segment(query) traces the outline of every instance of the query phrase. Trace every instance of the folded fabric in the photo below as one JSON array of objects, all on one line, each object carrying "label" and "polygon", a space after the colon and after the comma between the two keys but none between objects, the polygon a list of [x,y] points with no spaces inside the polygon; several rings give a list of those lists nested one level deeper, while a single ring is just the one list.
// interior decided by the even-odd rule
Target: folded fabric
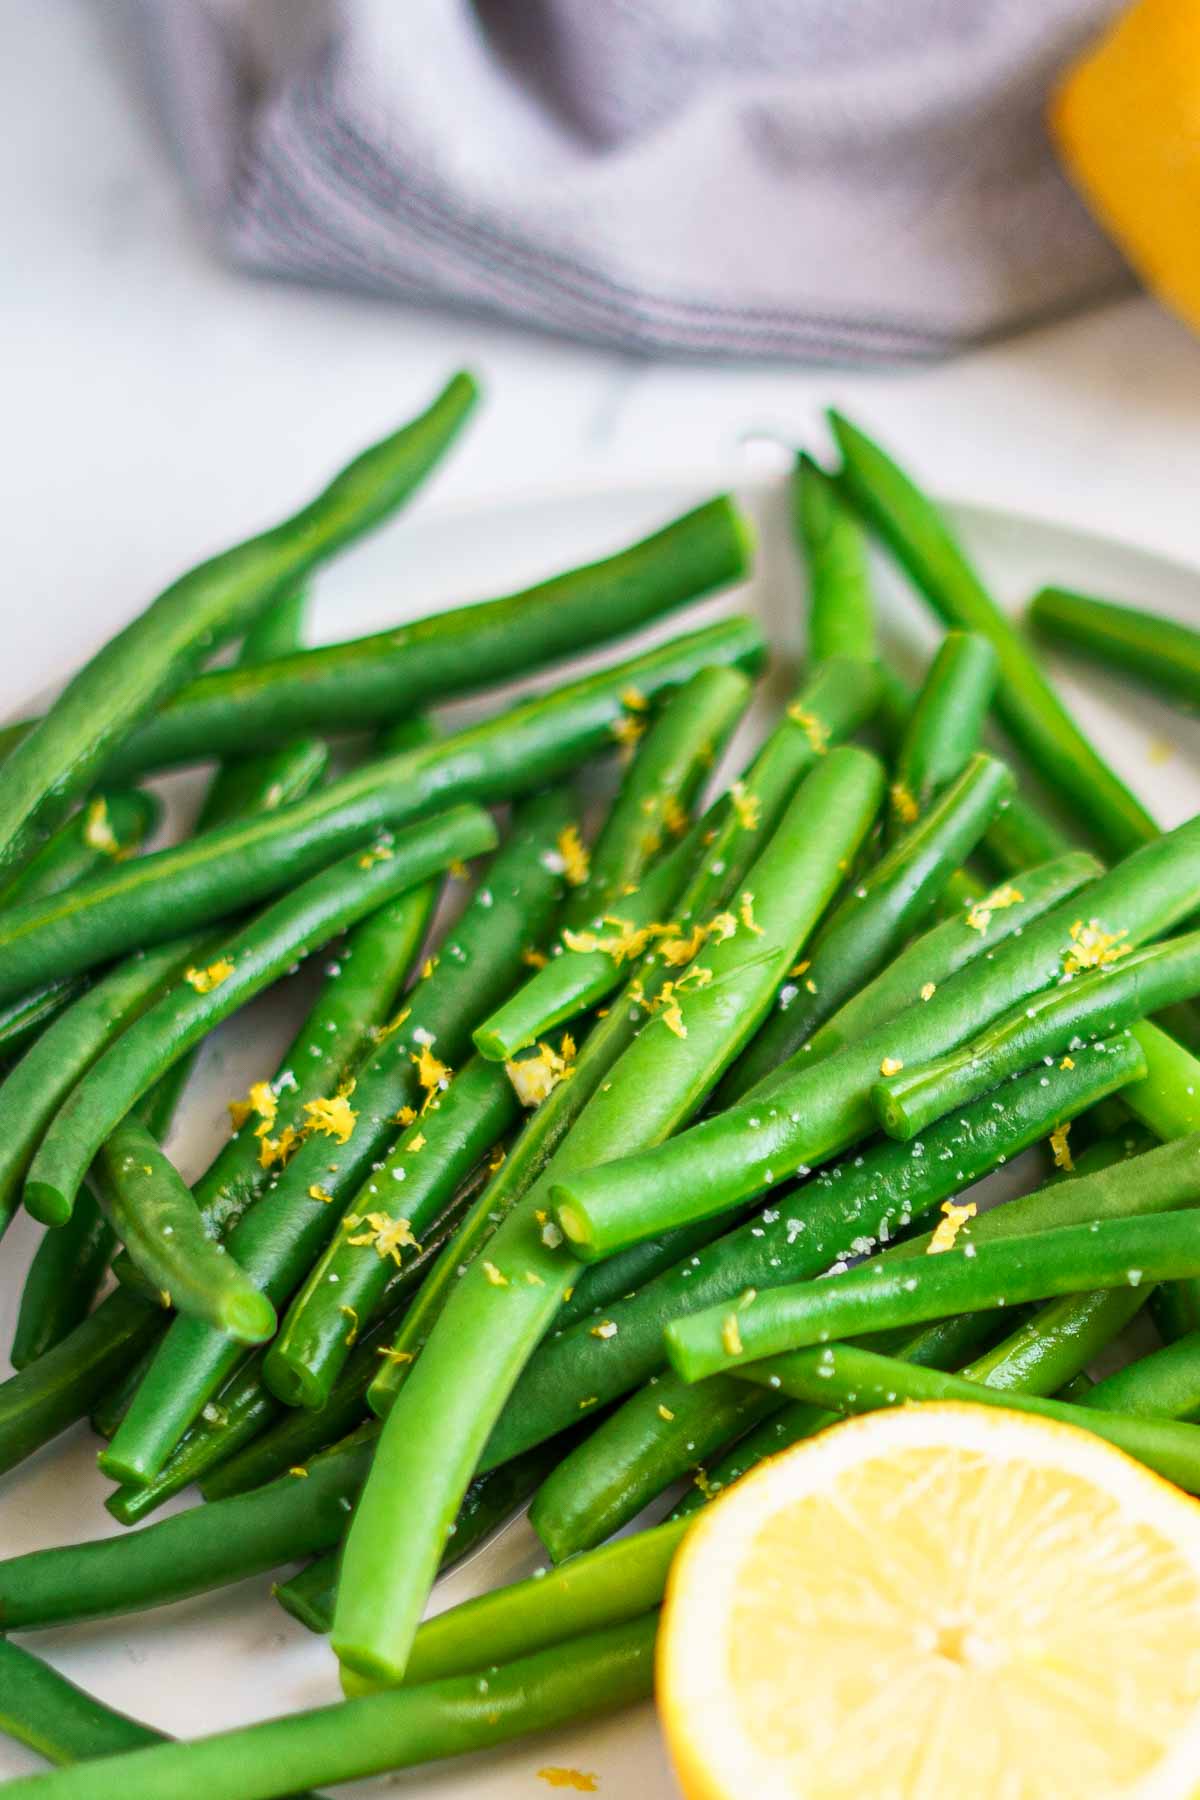
[{"label": "folded fabric", "polygon": [[1044,126],[1045,100],[1056,74],[1120,8],[1117,0],[418,0],[133,0],[153,84],[191,184],[228,255],[253,270],[506,315],[532,326],[637,351],[862,361],[928,357],[1103,297],[1129,280],[1123,264],[1059,172]]}]

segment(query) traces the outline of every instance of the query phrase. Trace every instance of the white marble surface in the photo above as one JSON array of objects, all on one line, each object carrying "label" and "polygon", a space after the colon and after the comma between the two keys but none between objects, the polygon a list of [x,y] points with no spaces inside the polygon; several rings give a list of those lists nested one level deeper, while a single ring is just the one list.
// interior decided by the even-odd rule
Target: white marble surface
[{"label": "white marble surface", "polygon": [[4,363],[5,656],[0,667],[0,716],[10,712],[94,646],[183,566],[288,508],[348,453],[419,405],[450,367],[467,361],[486,378],[489,404],[430,495],[430,502],[728,466],[746,432],[760,429],[819,439],[821,406],[833,400],[862,417],[942,490],[1102,528],[1150,547],[1197,559],[1195,495],[1200,488],[1200,346],[1149,300],[1139,297],[942,365],[899,373],[653,364],[547,340],[506,327],[245,278],[216,261],[187,205],[135,81],[115,1],[46,0],[6,10],[0,33],[0,85],[5,132],[0,191],[7,254],[0,284],[0,334]]}]

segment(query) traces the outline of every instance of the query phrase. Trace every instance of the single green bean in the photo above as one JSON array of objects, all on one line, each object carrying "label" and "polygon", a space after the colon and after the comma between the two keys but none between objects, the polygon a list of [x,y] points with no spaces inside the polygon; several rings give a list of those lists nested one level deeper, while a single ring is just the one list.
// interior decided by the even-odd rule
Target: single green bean
[{"label": "single green bean", "polygon": [[1200,931],[1137,951],[1120,961],[1076,975],[1059,987],[1034,996],[1026,1004],[992,1023],[983,1033],[944,1056],[885,1077],[874,1085],[871,1098],[879,1121],[892,1137],[909,1139],[947,1111],[968,1104],[1009,1077],[1043,1061],[1101,1039],[1114,1043],[1122,1028],[1167,1005],[1200,992]]},{"label": "single green bean", "polygon": [[[1073,930],[1118,935],[1132,947],[1163,934],[1193,911],[1200,900],[1200,821],[1193,821],[1145,845],[1083,892],[1052,909],[1025,931],[939,986],[928,999],[809,1068],[802,1051],[735,1107],[693,1126],[670,1142],[557,1182],[553,1199],[558,1221],[574,1246],[611,1248],[730,1208],[773,1186],[798,1168],[828,1159],[868,1132],[874,1120],[868,1094],[881,1073],[954,1050],[987,1022],[1058,980],[1079,947]],[[993,910],[1005,901],[993,896]]]},{"label": "single green bean", "polygon": [[1028,870],[1073,851],[1075,847],[1065,830],[1018,793],[993,822],[986,837],[986,846],[1003,871],[1009,874],[1023,874]]},{"label": "single green bean", "polygon": [[[576,1061],[571,1081],[558,1085],[537,1111],[409,1311],[393,1345],[397,1357],[385,1361],[369,1392],[370,1405],[382,1418],[390,1409],[418,1354],[464,1272],[542,1171],[583,1109],[637,1033],[672,971],[657,948],[650,950],[637,967],[632,981],[590,1032]],[[777,826],[798,783],[827,750],[868,718],[879,700],[879,667],[836,659],[824,665],[804,687],[743,775],[744,792],[751,804],[728,808],[677,907],[682,925],[706,924],[740,888],[759,847]],[[591,1280],[592,1271],[582,1271],[579,1284]]]},{"label": "single green bean", "polygon": [[876,655],[874,609],[863,533],[854,514],[841,500],[835,483],[807,452],[797,455],[791,486],[791,514],[793,533],[801,549],[808,578],[808,661],[813,670],[836,657],[870,663]]},{"label": "single green bean", "polygon": [[790,975],[780,992],[773,1012],[716,1095],[716,1107],[733,1104],[804,1044],[849,999],[926,920],[953,875],[973,849],[1014,783],[1004,763],[977,753],[935,802],[848,894],[815,939],[806,970]]},{"label": "single green bean", "polygon": [[30,1266],[23,1288],[11,1353],[13,1369],[20,1371],[61,1341],[88,1315],[105,1279],[117,1239],[91,1194],[84,1194],[66,1226],[45,1231]]},{"label": "single green bean", "polygon": [[34,1217],[57,1224],[68,1218],[79,1186],[94,1156],[134,1103],[164,1069],[302,957],[385,902],[423,882],[455,860],[485,851],[496,843],[491,817],[469,804],[416,823],[340,859],[264,909],[242,929],[231,933],[220,955],[204,969],[191,968],[96,1061],[60,1109],[29,1166],[24,1189],[25,1204]]},{"label": "single green bean", "polygon": [[998,668],[996,654],[987,638],[976,633],[953,631],[946,634],[926,676],[898,748],[890,797],[890,821],[893,831],[903,831],[925,812],[934,798],[958,775],[977,748],[996,691]]},{"label": "single green bean", "polygon": [[330,1784],[496,1746],[533,1732],[605,1713],[647,1697],[652,1689],[657,1614],[575,1638],[568,1653],[556,1646],[490,1672],[482,1686],[477,1672],[412,1689],[375,1694],[202,1739],[156,1746],[74,1768],[16,1780],[10,1787],[11,1800],[30,1794],[41,1800],[171,1800],[185,1791],[205,1793],[207,1800],[268,1800],[313,1781]]},{"label": "single green bean", "polygon": [[[476,888],[471,900],[391,1027],[353,1068],[354,1091],[347,1098],[349,1134],[341,1144],[318,1130],[304,1138],[270,1189],[246,1212],[228,1239],[229,1251],[277,1306],[286,1301],[308,1272],[335,1227],[335,1203],[356,1190],[397,1131],[397,1114],[437,1090],[469,1043],[472,1025],[518,978],[525,949],[545,935],[562,891],[555,846],[570,817],[566,796],[552,791],[519,807],[509,840]],[[237,1365],[237,1346],[197,1321],[175,1320],[115,1439],[101,1455],[101,1468],[120,1481],[148,1481],[158,1474],[181,1436]]]},{"label": "single green bean", "polygon": [[[299,577],[386,518],[433,468],[457,432],[475,400],[475,385],[467,375],[456,375],[425,413],[348,464],[316,500],[280,525],[205,562],[172,584],[137,618],[114,637],[75,675],[48,712],[6,757],[0,813],[0,868],[15,873],[37,847],[38,831],[54,827],[139,719],[188,677],[214,646],[251,622]],[[237,735],[229,747],[236,753],[247,746]]]},{"label": "single green bean", "polygon": [[[14,1001],[0,1003],[0,1057],[5,1063],[22,1055],[49,1024],[84,992],[88,984],[87,978],[78,976],[47,983]],[[0,1215],[0,1222],[6,1224],[11,1212]]]},{"label": "single green bean", "polygon": [[633,690],[649,704],[709,663],[755,669],[762,660],[763,640],[757,624],[736,616],[667,643],[429,745],[368,763],[312,795],[255,820],[218,827],[183,845],[136,859],[104,877],[94,877],[51,899],[7,908],[0,916],[0,1000],[25,992],[44,980],[80,971],[124,952],[228,915],[299,881],[385,826],[395,827],[435,808],[447,798],[491,802],[538,789],[612,745],[630,717],[622,697]]},{"label": "single green bean", "polygon": [[1141,1058],[1136,1046],[1126,1045],[1111,1059],[1096,1052],[1081,1052],[1072,1069],[1034,1072],[1009,1086],[1001,1110],[985,1098],[962,1114],[940,1120],[915,1148],[883,1140],[779,1197],[740,1226],[681,1259],[645,1286],[544,1339],[525,1369],[480,1461],[485,1469],[569,1424],[586,1398],[602,1407],[642,1382],[665,1362],[662,1331],[669,1321],[733,1299],[749,1288],[760,1290],[811,1278],[888,1242],[911,1223],[1041,1139],[1126,1080]]},{"label": "single green bean", "polygon": [[[761,1019],[774,988],[819,918],[868,829],[881,797],[883,770],[869,753],[844,746],[828,754],[806,779],[770,840],[744,878],[735,931],[705,945],[696,964],[709,978],[673,988],[674,1008],[665,1002],[594,1093],[550,1164],[496,1231],[488,1257],[468,1266],[387,1417],[369,1482],[347,1540],[334,1636],[338,1658],[365,1672],[400,1673],[436,1566],[439,1540],[467,1485],[500,1408],[573,1278],[576,1264],[538,1216],[556,1166],[585,1163],[669,1134],[697,1108]],[[383,1520],[409,1548],[405,1559],[380,1566]]]},{"label": "single green bean", "polygon": [[1088,821],[1108,853],[1122,857],[1157,834],[1156,823],[1079,729],[1047,679],[1022,634],[998,608],[937,508],[875,443],[841,415],[831,411],[830,420],[845,461],[842,478],[847,492],[890,548],[924,596],[947,623],[984,634],[994,646],[1001,666],[996,710],[1014,740],[1082,818]]},{"label": "single green bean", "polygon": [[1124,1366],[1097,1383],[1081,1403],[1109,1411],[1135,1414],[1140,1416],[1193,1420],[1200,1411],[1200,1333],[1192,1332]]},{"label": "single green bean", "polygon": [[1200,1245],[1196,1244],[1195,1220],[1186,1214],[1170,1214],[1105,1220],[994,1241],[981,1251],[976,1240],[942,1254],[889,1265],[877,1261],[819,1282],[779,1288],[670,1323],[664,1333],[670,1363],[688,1382],[794,1348],[869,1331],[905,1327],[958,1312],[1026,1302],[1089,1289],[1131,1286],[1200,1273]]},{"label": "single green bean", "polygon": [[1147,1302],[1147,1287],[1127,1287],[1070,1294],[1046,1303],[1006,1339],[960,1370],[963,1377],[1007,1390],[1054,1397],[1123,1331]]},{"label": "single green bean", "polygon": [[1095,1433],[1191,1493],[1200,1492],[1200,1429],[1190,1424],[1142,1418],[1044,1398],[1009,1388],[1003,1389],[936,1370],[917,1367],[839,1342],[774,1358],[745,1367],[744,1378],[797,1398],[846,1412],[864,1412],[908,1402],[950,1402],[994,1406],[1038,1415]]},{"label": "single green bean", "polygon": [[1033,626],[1049,640],[1118,670],[1123,677],[1133,673],[1154,689],[1194,710],[1200,702],[1200,630],[1134,607],[1102,601],[1064,588],[1048,587],[1035,594],[1028,613]]},{"label": "single green bean", "polygon": [[48,839],[4,889],[4,906],[57,894],[115,859],[124,861],[155,831],[161,819],[162,805],[155,795],[140,789],[116,789],[93,796]]},{"label": "single green bean", "polygon": [[52,1667],[19,1646],[0,1637],[0,1731],[56,1764],[71,1764],[117,1754],[162,1741],[161,1734],[112,1709],[74,1685]]},{"label": "single green bean", "polygon": [[119,748],[106,768],[124,772],[189,762],[218,754],[271,746],[299,732],[357,732],[443,700],[495,685],[631,633],[692,601],[744,578],[752,556],[750,523],[728,496],[718,496],[616,553],[497,600],[442,611],[364,638],[285,655],[252,669],[217,670],[196,677]]}]

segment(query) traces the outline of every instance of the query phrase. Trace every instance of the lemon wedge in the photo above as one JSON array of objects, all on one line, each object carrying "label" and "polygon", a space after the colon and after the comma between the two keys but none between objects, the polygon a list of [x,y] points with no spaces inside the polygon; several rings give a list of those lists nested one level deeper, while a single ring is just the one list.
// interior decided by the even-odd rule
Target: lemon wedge
[{"label": "lemon wedge", "polygon": [[1102,1441],[1047,1419],[963,1405],[921,1405],[856,1418],[767,1462],[701,1515],[674,1561],[659,1640],[657,1697],[670,1753],[686,1800],[1130,1800],[1177,1800],[1200,1793],[1200,1505]]}]

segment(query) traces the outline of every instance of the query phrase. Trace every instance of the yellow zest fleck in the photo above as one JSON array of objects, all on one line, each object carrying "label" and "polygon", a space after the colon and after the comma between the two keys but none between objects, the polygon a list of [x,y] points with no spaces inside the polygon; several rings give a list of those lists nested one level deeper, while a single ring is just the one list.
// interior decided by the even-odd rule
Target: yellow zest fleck
[{"label": "yellow zest fleck", "polygon": [[634,686],[629,685],[620,694],[621,703],[629,710],[637,712],[648,711],[649,703],[645,695]]},{"label": "yellow zest fleck", "polygon": [[936,991],[936,984],[931,981],[924,983],[920,990],[920,999],[924,1002],[928,1002],[933,996]]},{"label": "yellow zest fleck", "polygon": [[736,1315],[729,1312],[722,1323],[721,1336],[722,1344],[726,1354],[730,1356],[739,1356],[743,1354],[743,1345]]},{"label": "yellow zest fleck", "polygon": [[668,966],[678,967],[690,962],[703,946],[712,928],[697,923],[687,935],[674,937],[664,942],[661,947],[661,954],[664,961]]},{"label": "yellow zest fleck", "polygon": [[790,977],[799,977],[804,975],[811,967],[811,959],[804,959],[795,964],[789,971]]},{"label": "yellow zest fleck", "polygon": [[459,858],[455,858],[451,862],[448,869],[448,874],[452,879],[465,881],[469,879],[469,870],[466,864]]},{"label": "yellow zest fleck", "polygon": [[886,1079],[900,1073],[904,1066],[902,1059],[889,1056],[885,1056],[880,1063],[880,1072]]},{"label": "yellow zest fleck", "polygon": [[424,1090],[426,1097],[421,1110],[427,1110],[438,1094],[448,1085],[451,1075],[451,1069],[433,1054],[428,1045],[422,1045],[418,1053],[412,1053],[411,1060],[417,1068],[418,1081]]},{"label": "yellow zest fleck", "polygon": [[340,1092],[331,1097],[320,1097],[305,1103],[304,1110],[308,1122],[306,1127],[308,1131],[323,1133],[333,1138],[340,1144],[346,1144],[353,1132],[358,1114],[350,1107],[346,1094]]},{"label": "yellow zest fleck", "polygon": [[394,851],[386,845],[380,843],[358,857],[358,866],[360,870],[368,870],[378,863],[393,859]]},{"label": "yellow zest fleck", "polygon": [[431,956],[423,964],[421,972],[422,978],[427,979],[432,976],[439,960],[435,957]]},{"label": "yellow zest fleck", "polygon": [[395,1122],[406,1128],[412,1124],[418,1116],[415,1108],[410,1105],[405,1105],[400,1108],[395,1116]]},{"label": "yellow zest fleck", "polygon": [[546,954],[538,948],[531,946],[526,946],[521,953],[521,960],[527,966],[536,970],[545,967],[549,960]]},{"label": "yellow zest fleck", "polygon": [[764,929],[755,922],[753,911],[754,901],[754,895],[748,891],[742,893],[739,909],[739,918],[742,925],[753,934],[757,936],[764,935]]},{"label": "yellow zest fleck", "polygon": [[1074,1069],[1076,1065],[1073,1058],[1069,1055],[1064,1055],[1060,1062],[1059,1066],[1060,1070],[1067,1070]]},{"label": "yellow zest fleck", "polygon": [[940,1254],[953,1248],[959,1232],[966,1223],[977,1214],[977,1203],[971,1202],[961,1205],[951,1200],[942,1203],[941,1209],[943,1217],[935,1229],[927,1250],[927,1254]]},{"label": "yellow zest fleck", "polygon": [[234,1129],[238,1131],[252,1113],[257,1113],[261,1122],[255,1129],[255,1135],[263,1138],[275,1123],[278,1109],[278,1099],[269,1080],[262,1080],[251,1085],[245,1100],[229,1102],[229,1110]]},{"label": "yellow zest fleck", "polygon": [[828,731],[823,721],[816,715],[806,710],[798,703],[794,703],[787,708],[787,717],[804,731],[813,750],[820,755],[826,754],[828,747]]},{"label": "yellow zest fleck", "polygon": [[636,927],[632,921],[612,915],[605,915],[601,923],[615,927],[613,932],[602,934],[590,931],[575,932],[569,929],[563,929],[562,937],[565,948],[572,952],[589,954],[599,951],[611,956],[616,966],[640,956],[647,945],[654,930],[651,926]]},{"label": "yellow zest fleck", "polygon": [[617,1335],[618,1327],[614,1321],[605,1320],[590,1328],[590,1335],[602,1340],[607,1340]]},{"label": "yellow zest fleck", "polygon": [[482,1264],[484,1274],[488,1282],[495,1287],[505,1287],[509,1285],[508,1279],[493,1262],[485,1260]]},{"label": "yellow zest fleck", "polygon": [[1057,1168],[1066,1172],[1074,1171],[1074,1164],[1068,1142],[1071,1127],[1070,1121],[1050,1132],[1049,1143],[1054,1163]]},{"label": "yellow zest fleck", "polygon": [[317,1184],[312,1184],[308,1190],[308,1196],[315,1201],[327,1204],[331,1203],[332,1197],[324,1188]]},{"label": "yellow zest fleck", "polygon": [[307,1478],[309,1474],[309,1470],[302,1466],[293,1466],[288,1471],[289,1475],[298,1478]]},{"label": "yellow zest fleck", "polygon": [[666,982],[655,1004],[655,1010],[668,1030],[681,1039],[686,1039],[688,1034],[679,1002],[673,997],[675,984]]},{"label": "yellow zest fleck", "polygon": [[528,1285],[545,1286],[544,1280],[534,1271],[527,1268],[524,1272],[524,1278]]},{"label": "yellow zest fleck", "polygon": [[710,1481],[704,1468],[700,1466],[695,1471],[693,1478],[694,1484],[705,1498],[710,1500],[719,1489],[714,1487]]},{"label": "yellow zest fleck", "polygon": [[419,1132],[411,1140],[405,1147],[408,1152],[414,1153],[418,1152],[426,1146],[427,1140],[424,1134]]},{"label": "yellow zest fleck", "polygon": [[[347,1233],[347,1243],[353,1246],[372,1246],[382,1260],[390,1257],[398,1267],[403,1262],[400,1253],[402,1248],[410,1247],[418,1251],[420,1247],[412,1232],[409,1220],[405,1218],[393,1219],[385,1212],[372,1212],[363,1216],[348,1213],[343,1223]],[[361,1224],[368,1228],[358,1233],[354,1230]]]},{"label": "yellow zest fleck", "polygon": [[598,1403],[598,1395],[592,1395],[581,1399],[578,1403],[579,1410],[584,1410],[590,1408]]},{"label": "yellow zest fleck", "polygon": [[891,786],[890,796],[893,813],[901,824],[910,825],[915,822],[919,815],[919,808],[915,798],[904,782],[898,781]]},{"label": "yellow zest fleck", "polygon": [[730,791],[731,802],[739,825],[744,829],[750,831],[757,830],[761,817],[761,803],[759,797],[748,790],[742,781],[734,781]]},{"label": "yellow zest fleck", "polygon": [[665,1422],[672,1422],[675,1417],[675,1413],[663,1404],[659,1403],[656,1409],[659,1417]]},{"label": "yellow zest fleck", "polygon": [[228,958],[221,958],[204,968],[189,967],[185,973],[185,979],[198,994],[206,994],[220,985],[234,973],[235,964]]},{"label": "yellow zest fleck", "polygon": [[557,1788],[567,1788],[583,1792],[598,1792],[598,1776],[569,1767],[545,1766],[537,1772],[539,1778],[546,1782],[549,1786]]},{"label": "yellow zest fleck", "polygon": [[1109,966],[1130,952],[1131,946],[1123,941],[1129,934],[1124,930],[1113,933],[1105,932],[1094,919],[1087,922],[1078,919],[1068,930],[1073,947],[1064,953],[1063,974],[1073,975],[1086,970]]},{"label": "yellow zest fleck", "polygon": [[805,979],[804,984],[806,990],[811,994],[816,994],[818,990],[814,981],[810,977]]},{"label": "yellow zest fleck", "polygon": [[373,1027],[371,1033],[373,1041],[382,1042],[395,1033],[409,1016],[411,1011],[411,1007],[405,1007],[395,1015],[393,1019],[380,1026]]},{"label": "yellow zest fleck", "polygon": [[576,825],[570,824],[557,835],[556,843],[563,862],[563,873],[569,885],[578,887],[587,880],[589,872],[589,854],[582,842]]},{"label": "yellow zest fleck", "polygon": [[264,1134],[261,1138],[258,1159],[260,1167],[268,1169],[275,1165],[284,1166],[300,1142],[300,1135],[293,1126],[287,1125],[276,1139]]},{"label": "yellow zest fleck", "polygon": [[345,1341],[346,1347],[353,1347],[358,1335],[359,1321],[356,1309],[349,1305],[342,1305],[338,1308],[341,1315],[349,1319],[350,1324]]},{"label": "yellow zest fleck", "polygon": [[573,1285],[564,1290],[563,1297],[563,1304],[569,1303],[573,1296],[575,1290]]},{"label": "yellow zest fleck", "polygon": [[994,912],[1022,903],[1024,894],[1011,883],[1005,883],[972,905],[966,916],[967,927],[983,933],[988,929]]},{"label": "yellow zest fleck", "polygon": [[677,994],[685,989],[694,990],[703,989],[709,986],[714,978],[712,968],[695,963],[672,986]]},{"label": "yellow zest fleck", "polygon": [[488,1173],[496,1173],[505,1162],[507,1154],[504,1144],[498,1144],[493,1151],[487,1163]]},{"label": "yellow zest fleck", "polygon": [[105,798],[101,795],[92,800],[86,809],[83,835],[85,843],[91,848],[114,857],[122,857],[122,851],[109,820]]},{"label": "yellow zest fleck", "polygon": [[521,1104],[528,1107],[537,1107],[558,1084],[572,1074],[576,1047],[570,1034],[564,1034],[559,1051],[543,1041],[538,1043],[536,1054],[506,1061],[505,1070]]},{"label": "yellow zest fleck", "polygon": [[411,1363],[414,1359],[413,1353],[394,1348],[390,1346],[381,1346],[376,1350],[378,1355],[395,1364],[404,1364]]},{"label": "yellow zest fleck", "polygon": [[723,942],[734,936],[738,928],[737,920],[732,912],[727,911],[715,914],[708,926],[708,934],[710,939],[717,943]]},{"label": "yellow zest fleck", "polygon": [[623,748],[632,749],[644,733],[646,726],[645,719],[626,714],[614,721],[611,726],[612,735]]},{"label": "yellow zest fleck", "polygon": [[682,837],[688,828],[690,822],[688,813],[675,795],[668,795],[663,805],[663,823],[668,832],[676,838]]}]

